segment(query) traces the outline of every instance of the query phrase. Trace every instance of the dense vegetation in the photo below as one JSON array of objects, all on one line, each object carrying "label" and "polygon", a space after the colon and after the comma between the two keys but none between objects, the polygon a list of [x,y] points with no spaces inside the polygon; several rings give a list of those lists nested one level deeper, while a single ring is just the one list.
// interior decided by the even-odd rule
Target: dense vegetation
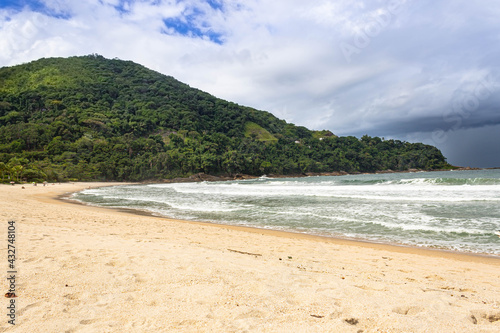
[{"label": "dense vegetation", "polygon": [[280,120],[268,113],[222,100],[161,74],[129,61],[110,60],[98,55],[80,57],[43,59],[22,65],[0,68],[0,181],[113,180],[140,180],[179,177],[201,172],[214,175],[232,175],[240,173],[255,175],[342,171],[353,172],[370,172],[387,169],[404,170],[411,168],[434,169],[448,166],[439,150],[431,146],[377,138],[338,137],[327,131],[315,132]]}]

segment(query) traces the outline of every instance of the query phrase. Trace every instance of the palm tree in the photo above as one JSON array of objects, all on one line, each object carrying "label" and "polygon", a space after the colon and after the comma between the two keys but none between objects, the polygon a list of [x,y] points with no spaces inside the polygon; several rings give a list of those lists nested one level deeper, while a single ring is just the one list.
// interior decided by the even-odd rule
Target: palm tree
[{"label": "palm tree", "polygon": [[18,182],[21,182],[21,175],[24,169],[24,166],[20,165],[16,165],[11,168],[12,172],[16,177]]},{"label": "palm tree", "polygon": [[2,182],[3,182],[5,178],[5,174],[7,170],[7,166],[4,162],[0,162],[0,171],[2,178]]},{"label": "palm tree", "polygon": [[7,164],[7,170],[10,175],[11,176],[19,182],[21,181],[21,176],[24,169],[24,165],[28,163],[28,160],[24,158],[19,158],[13,157],[15,158],[11,158]]}]

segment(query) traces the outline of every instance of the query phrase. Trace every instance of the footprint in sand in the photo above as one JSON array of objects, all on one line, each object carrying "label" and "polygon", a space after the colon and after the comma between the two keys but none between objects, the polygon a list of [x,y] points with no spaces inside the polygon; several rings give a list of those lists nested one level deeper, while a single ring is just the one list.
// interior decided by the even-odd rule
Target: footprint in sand
[{"label": "footprint in sand", "polygon": [[402,307],[397,307],[392,310],[392,312],[403,315],[415,315],[423,311],[424,311],[424,309],[420,307],[416,306],[400,306]]},{"label": "footprint in sand", "polygon": [[81,298],[81,294],[79,293],[75,293],[73,294],[67,294],[62,297],[64,297],[70,300],[79,300]]},{"label": "footprint in sand", "polygon": [[28,305],[21,309],[17,312],[19,314],[17,315],[22,315],[25,311],[31,308],[39,306],[41,303],[41,301],[37,302],[36,302]]},{"label": "footprint in sand", "polygon": [[471,320],[473,324],[491,324],[500,321],[500,312],[493,312],[475,311],[471,311],[470,320]]},{"label": "footprint in sand", "polygon": [[262,312],[258,310],[251,310],[251,311],[241,314],[235,318],[238,319],[255,318],[264,318],[265,316],[266,315]]},{"label": "footprint in sand", "polygon": [[136,283],[142,283],[147,281],[146,277],[144,275],[138,274],[133,274]]}]

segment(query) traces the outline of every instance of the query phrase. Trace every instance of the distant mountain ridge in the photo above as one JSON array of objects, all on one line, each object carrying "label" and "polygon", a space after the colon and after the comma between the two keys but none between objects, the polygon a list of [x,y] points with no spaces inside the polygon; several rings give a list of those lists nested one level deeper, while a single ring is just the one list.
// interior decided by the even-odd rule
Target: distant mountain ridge
[{"label": "distant mountain ridge", "polygon": [[213,175],[229,175],[242,174],[259,175],[272,173],[282,175],[312,172],[371,172],[379,170],[436,169],[449,167],[439,149],[431,146],[377,138],[337,137],[328,131],[314,131],[285,122],[268,113],[220,99],[159,73],[132,62],[90,55],[81,57],[42,59],[17,66],[0,68],[0,164],[1,180],[27,181],[56,180],[142,180],[171,178],[191,175],[202,172]]}]

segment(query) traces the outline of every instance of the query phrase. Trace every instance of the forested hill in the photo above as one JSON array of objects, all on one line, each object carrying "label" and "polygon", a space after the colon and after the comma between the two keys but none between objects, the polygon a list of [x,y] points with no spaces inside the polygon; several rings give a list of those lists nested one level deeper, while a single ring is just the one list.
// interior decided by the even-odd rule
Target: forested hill
[{"label": "forested hill", "polygon": [[379,170],[434,169],[449,166],[439,150],[431,146],[377,138],[338,137],[327,131],[313,131],[281,121],[269,113],[222,100],[161,74],[129,61],[110,60],[98,55],[80,57],[43,59],[18,66],[0,68],[0,172],[2,181],[121,180],[136,180],[159,179],[186,176],[200,172],[215,175],[249,174],[253,175],[343,171],[350,172],[371,172]]}]

